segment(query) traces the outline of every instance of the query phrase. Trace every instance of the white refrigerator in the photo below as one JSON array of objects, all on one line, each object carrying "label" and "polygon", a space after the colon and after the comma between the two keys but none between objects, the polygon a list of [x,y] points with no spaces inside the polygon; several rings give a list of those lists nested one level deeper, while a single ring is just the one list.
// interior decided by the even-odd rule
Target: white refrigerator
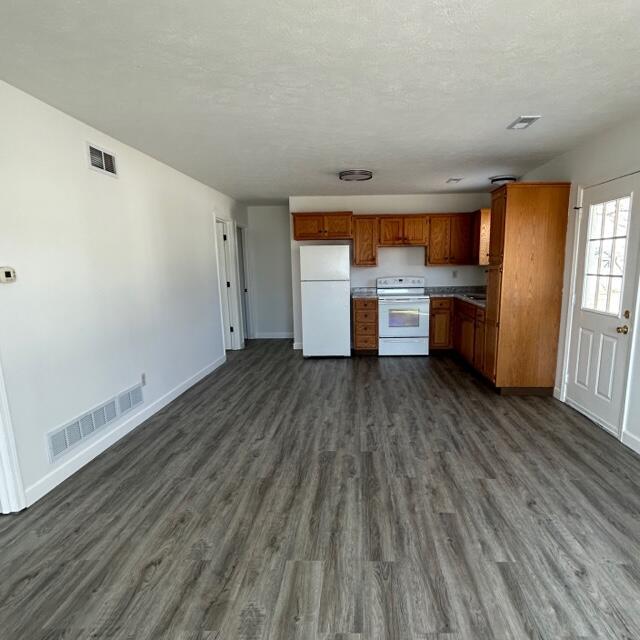
[{"label": "white refrigerator", "polygon": [[302,327],[303,357],[321,356],[351,356],[350,304],[350,258],[348,245],[305,245],[300,247]]}]

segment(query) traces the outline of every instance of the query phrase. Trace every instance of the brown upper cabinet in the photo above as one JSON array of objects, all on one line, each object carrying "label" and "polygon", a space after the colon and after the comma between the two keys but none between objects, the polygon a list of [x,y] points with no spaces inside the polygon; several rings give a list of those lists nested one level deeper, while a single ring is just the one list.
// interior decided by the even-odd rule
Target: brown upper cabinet
[{"label": "brown upper cabinet", "polygon": [[312,212],[308,213],[293,213],[293,232],[295,240],[347,239],[352,239],[352,212]]},{"label": "brown upper cabinet", "polygon": [[379,226],[380,230],[379,237],[379,242],[380,246],[387,246],[400,245],[404,244],[403,237],[404,230],[403,219],[402,217],[383,216],[379,218]]},{"label": "brown upper cabinet", "polygon": [[490,215],[490,224],[491,228],[490,232],[489,249],[488,264],[493,265],[498,265],[502,264],[504,253],[504,239],[505,221],[507,201],[507,191],[503,187],[493,193],[492,198],[492,205]]},{"label": "brown upper cabinet", "polygon": [[476,236],[478,239],[478,265],[485,266],[489,265],[489,252],[490,232],[491,208],[483,208],[475,213],[476,218],[475,222],[477,226]]},{"label": "brown upper cabinet", "polygon": [[447,215],[435,215],[430,217],[429,226],[429,239],[426,263],[431,265],[446,264],[449,262],[450,239],[451,225],[451,217]]},{"label": "brown upper cabinet", "polygon": [[449,214],[433,215],[429,217],[429,230],[428,249],[426,253],[426,265],[432,265],[455,264],[464,265],[478,264],[478,244],[476,240],[478,227],[476,223],[476,213],[461,213],[459,214]]},{"label": "brown upper cabinet", "polygon": [[379,220],[380,227],[379,242],[380,246],[393,246],[404,245],[425,246],[427,238],[427,217],[419,215],[409,215],[405,216],[380,216]]},{"label": "brown upper cabinet", "polygon": [[353,237],[354,241],[353,252],[353,264],[359,266],[373,266],[377,265],[378,227],[378,218],[371,216],[354,216],[353,223]]}]

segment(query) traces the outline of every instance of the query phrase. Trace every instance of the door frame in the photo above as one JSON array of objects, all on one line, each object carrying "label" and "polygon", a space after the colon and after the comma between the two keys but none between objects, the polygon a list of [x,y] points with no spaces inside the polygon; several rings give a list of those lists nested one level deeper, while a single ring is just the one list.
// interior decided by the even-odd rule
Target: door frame
[{"label": "door frame", "polygon": [[236,232],[236,221],[221,217],[214,212],[213,216],[214,228],[214,241],[216,261],[221,323],[221,335],[224,346],[225,336],[224,316],[222,308],[222,298],[223,292],[220,280],[220,263],[221,257],[218,250],[217,233],[217,224],[221,222],[224,226],[224,232],[227,236],[229,255],[229,270],[227,276],[231,285],[228,292],[229,298],[229,316],[231,325],[234,329],[231,335],[231,350],[242,350],[245,345],[245,338],[241,320],[241,302],[239,296],[239,282],[238,259]]},{"label": "door frame", "polygon": [[[251,276],[251,264],[249,246],[249,242],[250,230],[248,226],[237,223],[236,225],[237,235],[242,237],[243,251],[243,265],[245,284],[247,291],[247,301],[248,311],[246,320],[247,324],[247,333],[244,337],[244,340],[254,338],[256,324],[254,315],[253,290]],[[239,291],[240,295],[244,292]]]},{"label": "door frame", "polygon": [[25,493],[19,463],[13,428],[2,368],[2,364],[0,361],[0,513],[7,514],[20,511],[27,506]]},{"label": "door frame", "polygon": [[[627,364],[627,377],[624,384],[622,405],[621,409],[622,419],[618,435],[602,425],[594,416],[586,413],[584,409],[574,406],[567,398],[567,388],[569,377],[570,356],[571,340],[573,328],[573,320],[576,304],[576,292],[578,275],[577,271],[580,246],[580,233],[585,223],[585,214],[583,206],[585,189],[600,186],[624,178],[636,175],[640,176],[640,169],[591,184],[585,186],[578,184],[576,188],[576,203],[573,208],[577,213],[577,218],[575,223],[571,249],[571,264],[570,283],[564,337],[564,346],[561,354],[562,360],[562,372],[558,398],[590,419],[600,427],[620,441],[624,441],[624,435],[626,431],[629,417],[627,400],[631,391],[631,368],[638,345],[637,333],[640,329],[640,321],[638,317],[640,310],[640,293],[636,293],[633,322],[631,330],[631,341]],[[640,261],[634,274],[629,275],[636,283],[636,292],[640,291]]]}]

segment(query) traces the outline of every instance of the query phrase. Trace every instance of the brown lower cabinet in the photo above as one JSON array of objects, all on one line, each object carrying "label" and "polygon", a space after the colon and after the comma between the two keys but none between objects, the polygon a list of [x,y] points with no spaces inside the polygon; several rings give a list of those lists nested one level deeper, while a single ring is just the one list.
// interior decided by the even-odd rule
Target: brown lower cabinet
[{"label": "brown lower cabinet", "polygon": [[486,367],[486,344],[487,326],[485,321],[486,309],[459,299],[449,298],[432,298],[430,305],[430,350],[447,349],[453,348],[458,353],[479,372],[488,377]]},{"label": "brown lower cabinet", "polygon": [[454,300],[453,333],[453,345],[455,350],[466,360],[473,365],[475,349],[475,318],[477,306],[457,299]]},{"label": "brown lower cabinet", "polygon": [[452,323],[453,299],[449,297],[444,298],[432,298],[430,302],[430,317],[429,344],[430,350],[449,349],[452,347]]},{"label": "brown lower cabinet", "polygon": [[352,302],[353,351],[358,352],[377,352],[378,348],[378,302],[376,298],[354,298]]},{"label": "brown lower cabinet", "polygon": [[484,374],[485,372],[485,337],[486,333],[485,312],[483,309],[478,309],[476,312],[474,338],[474,348],[473,361],[472,363],[475,369]]}]

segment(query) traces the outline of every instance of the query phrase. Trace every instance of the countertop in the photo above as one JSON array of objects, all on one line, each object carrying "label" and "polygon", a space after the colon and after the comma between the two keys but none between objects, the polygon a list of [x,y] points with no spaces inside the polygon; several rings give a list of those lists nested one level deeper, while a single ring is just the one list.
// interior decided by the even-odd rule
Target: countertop
[{"label": "countertop", "polygon": [[[480,294],[485,293],[485,287],[471,286],[469,287],[429,287],[425,288],[425,294],[433,298],[451,297],[460,299],[482,308],[485,308],[485,300],[478,300],[469,297],[469,294]],[[352,298],[360,298],[377,299],[378,295],[375,287],[356,287],[351,290]]]}]

